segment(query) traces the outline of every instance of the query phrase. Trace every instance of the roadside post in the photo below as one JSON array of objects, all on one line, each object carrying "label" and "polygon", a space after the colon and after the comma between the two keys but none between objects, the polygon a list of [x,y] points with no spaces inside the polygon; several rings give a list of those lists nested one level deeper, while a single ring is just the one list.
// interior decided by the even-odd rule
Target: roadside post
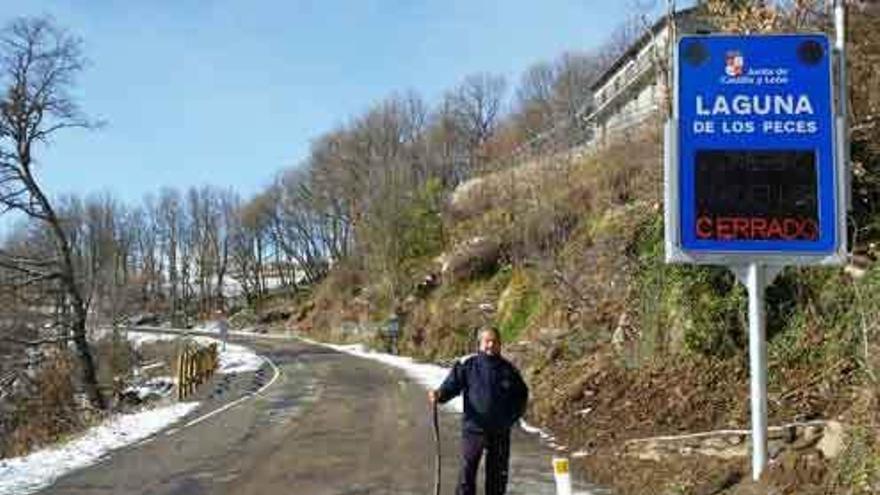
[{"label": "roadside post", "polygon": [[225,351],[227,345],[229,333],[229,324],[228,320],[221,310],[216,311],[217,319],[217,326],[219,337],[222,343],[222,350]]},{"label": "roadside post", "polygon": [[[775,34],[767,35],[685,35],[677,42],[673,66],[673,113],[665,128],[665,254],[667,262],[727,266],[748,291],[749,339],[753,479],[759,479],[767,464],[767,353],[764,291],[784,267],[795,265],[838,265],[846,261],[846,216],[849,185],[846,164],[846,119],[835,112],[832,84],[832,57],[841,57],[824,34]],[[840,100],[845,101],[845,88],[839,87]],[[837,83],[844,77],[840,70]]]},{"label": "roadside post", "polygon": [[553,457],[552,461],[556,486],[556,495],[572,495],[572,484],[569,466],[569,459],[566,457]]},{"label": "roadside post", "polygon": [[389,352],[393,354],[398,354],[398,342],[400,326],[399,316],[396,310],[392,314],[388,321],[387,327],[389,342]]}]

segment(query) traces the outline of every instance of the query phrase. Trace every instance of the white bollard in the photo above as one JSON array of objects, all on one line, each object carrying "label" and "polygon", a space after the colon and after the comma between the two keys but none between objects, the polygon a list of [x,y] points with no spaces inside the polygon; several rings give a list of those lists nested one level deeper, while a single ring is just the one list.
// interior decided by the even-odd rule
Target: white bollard
[{"label": "white bollard", "polygon": [[552,461],[553,465],[555,482],[556,482],[556,491],[557,495],[572,495],[572,484],[569,466],[569,459],[565,457],[554,457]]}]

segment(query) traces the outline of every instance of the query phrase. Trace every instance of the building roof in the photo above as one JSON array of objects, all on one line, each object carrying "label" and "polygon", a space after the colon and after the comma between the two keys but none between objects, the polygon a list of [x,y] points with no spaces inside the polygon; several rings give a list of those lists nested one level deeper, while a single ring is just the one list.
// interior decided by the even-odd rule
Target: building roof
[{"label": "building roof", "polygon": [[[664,15],[653,24],[638,40],[628,47],[626,51],[619,57],[591,84],[590,89],[594,93],[603,85],[608,81],[630,60],[637,56],[640,50],[655,36],[668,26],[669,15]],[[693,20],[696,16],[698,7],[690,7],[679,11],[674,14],[675,20]]]}]

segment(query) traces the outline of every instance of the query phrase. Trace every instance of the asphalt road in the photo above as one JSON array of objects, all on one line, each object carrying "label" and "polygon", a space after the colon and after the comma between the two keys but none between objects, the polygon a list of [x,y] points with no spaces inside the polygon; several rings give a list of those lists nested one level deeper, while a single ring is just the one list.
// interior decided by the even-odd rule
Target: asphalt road
[{"label": "asphalt road", "polygon": [[[201,392],[202,406],[184,421],[140,444],[116,451],[99,464],[64,476],[42,493],[72,495],[168,494],[173,495],[229,494],[342,495],[369,494],[432,494],[434,478],[434,445],[425,389],[407,378],[401,370],[298,341],[248,342],[277,366],[278,377],[269,365],[255,373],[216,379]],[[518,430],[513,434],[510,495],[556,494],[549,463],[553,453],[534,436]],[[453,494],[457,471],[460,415],[441,412],[443,494]],[[264,388],[262,393],[205,419],[199,419],[231,401]]]}]

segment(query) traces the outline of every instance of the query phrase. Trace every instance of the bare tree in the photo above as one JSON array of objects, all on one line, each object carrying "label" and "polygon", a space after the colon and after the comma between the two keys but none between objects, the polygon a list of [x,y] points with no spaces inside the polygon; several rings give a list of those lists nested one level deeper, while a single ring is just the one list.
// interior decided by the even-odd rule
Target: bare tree
[{"label": "bare tree", "polygon": [[234,278],[241,284],[242,290],[248,302],[259,305],[266,291],[265,268],[266,245],[270,232],[273,202],[271,194],[265,192],[253,198],[247,203],[238,208],[234,226],[231,232],[230,243],[230,259],[234,272]]},{"label": "bare tree", "polygon": [[633,15],[616,27],[609,38],[597,52],[598,61],[603,70],[608,68],[624,54],[639,38],[645,34],[644,20],[641,16],[645,13],[643,9],[636,9]]},{"label": "bare tree", "polygon": [[325,204],[313,186],[309,184],[308,171],[297,168],[286,171],[277,178],[274,190],[276,201],[274,229],[276,241],[280,249],[291,262],[299,267],[308,282],[315,282],[326,274],[327,260],[344,256],[341,252],[343,248],[338,244],[347,242],[339,236],[348,229],[344,226],[346,217],[334,213],[332,204]]},{"label": "bare tree", "polygon": [[157,205],[157,218],[162,240],[163,264],[167,267],[164,271],[160,269],[160,275],[167,271],[168,283],[167,283],[170,302],[170,312],[175,323],[181,323],[177,320],[182,309],[181,261],[181,247],[183,216],[180,194],[177,190],[166,188],[161,191],[159,201]]},{"label": "bare tree", "polygon": [[444,185],[451,188],[467,179],[471,173],[470,166],[469,146],[465,138],[464,133],[460,131],[456,121],[452,99],[448,96],[441,101],[439,106],[431,115],[425,138],[427,142],[429,166],[435,176],[439,177]]},{"label": "bare tree", "polygon": [[592,102],[592,93],[590,89],[590,83],[598,76],[600,65],[597,58],[592,54],[579,52],[569,52],[562,55],[558,60],[556,66],[556,76],[553,95],[554,112],[559,121],[564,121],[569,129],[576,129],[582,122],[587,108]]},{"label": "bare tree", "polygon": [[535,138],[549,126],[553,119],[554,113],[554,86],[558,75],[553,64],[545,62],[540,62],[528,68],[521,77],[519,86],[516,90],[516,102],[518,109],[517,120],[527,139]]},{"label": "bare tree", "polygon": [[499,123],[502,115],[502,108],[507,86],[504,78],[486,73],[481,73],[466,77],[462,83],[447,96],[456,128],[463,136],[468,144],[471,166],[476,166],[487,158],[480,155],[481,148],[492,135]]},{"label": "bare tree", "polygon": [[44,223],[52,234],[55,250],[51,266],[6,259],[4,263],[38,280],[59,279],[73,312],[69,326],[81,365],[83,385],[91,403],[102,410],[107,404],[97,384],[95,363],[86,335],[88,307],[72,257],[70,242],[58,216],[34,173],[35,155],[38,145],[48,142],[57,132],[70,128],[92,128],[95,124],[85,116],[68,92],[84,64],[80,41],[45,18],[23,18],[11,22],[0,34],[0,85],[4,90],[0,107],[0,203],[5,209],[22,212],[32,219]]}]

